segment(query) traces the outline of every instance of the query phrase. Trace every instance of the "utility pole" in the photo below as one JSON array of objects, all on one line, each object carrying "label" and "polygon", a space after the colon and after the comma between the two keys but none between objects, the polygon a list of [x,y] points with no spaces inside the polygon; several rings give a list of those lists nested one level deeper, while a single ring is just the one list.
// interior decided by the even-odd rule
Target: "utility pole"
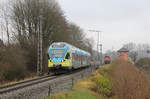
[{"label": "utility pole", "polygon": [[37,48],[37,75],[41,74],[40,73],[40,67],[39,69],[40,65],[39,57],[40,55],[40,47],[39,49],[40,43],[39,45],[40,38],[39,33],[40,35],[40,31],[39,30],[37,36],[39,37],[37,38],[38,42],[36,43],[38,43]]},{"label": "utility pole", "polygon": [[43,40],[42,37],[43,39],[42,30],[42,25],[41,27],[42,23],[40,26],[40,73],[43,73]]},{"label": "utility pole", "polygon": [[43,50],[42,46],[43,42],[42,39],[43,37],[42,32],[42,28],[41,19],[42,19],[40,16],[39,21],[39,25],[38,38],[38,50],[37,63],[37,75],[42,75],[43,71],[43,51],[42,48]]},{"label": "utility pole", "polygon": [[[103,31],[95,30],[88,30],[91,32],[96,32],[97,34],[97,48],[98,56],[98,60],[100,60],[100,64],[102,64],[102,48],[102,44],[100,44],[101,42],[100,41],[100,37],[99,39],[100,33]],[[99,55],[99,51],[100,53],[101,55]],[[100,50],[99,48],[100,45]]]}]

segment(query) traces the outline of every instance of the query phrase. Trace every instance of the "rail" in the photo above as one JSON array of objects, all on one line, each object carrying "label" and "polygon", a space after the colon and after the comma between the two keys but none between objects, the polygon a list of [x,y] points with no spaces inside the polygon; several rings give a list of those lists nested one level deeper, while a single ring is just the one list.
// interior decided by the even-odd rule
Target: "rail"
[{"label": "rail", "polygon": [[[73,73],[59,75],[55,76],[45,76],[38,78],[30,80],[24,81],[9,85],[3,86],[0,87],[0,98],[5,99],[10,98],[15,99],[16,97],[24,99],[29,98],[37,99],[42,96],[46,96],[51,94],[63,91],[71,90],[74,83],[83,78],[84,77],[86,77],[96,70],[96,66],[90,66],[89,68],[81,69],[71,72]],[[13,97],[15,98],[12,98]]]},{"label": "rail", "polygon": [[44,76],[42,77],[30,80],[28,80],[24,81],[9,85],[3,86],[0,87],[0,94],[6,93],[11,91],[15,90],[29,86],[43,82],[57,78],[57,76]]}]

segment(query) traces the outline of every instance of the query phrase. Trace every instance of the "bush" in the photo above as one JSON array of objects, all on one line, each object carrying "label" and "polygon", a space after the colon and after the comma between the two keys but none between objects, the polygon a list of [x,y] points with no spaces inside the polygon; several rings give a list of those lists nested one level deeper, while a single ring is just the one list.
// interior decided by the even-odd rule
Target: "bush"
[{"label": "bush", "polygon": [[24,54],[26,53],[20,48],[16,46],[11,45],[9,46],[4,48],[0,50],[0,81],[4,81],[5,80],[10,81],[16,79],[16,80],[21,79],[23,79],[25,77],[26,71],[26,59]]},{"label": "bush", "polygon": [[108,70],[107,69],[103,67],[103,68],[98,69],[98,73],[104,76],[104,74],[105,76]]},{"label": "bush", "polygon": [[105,96],[110,96],[108,97],[112,96],[112,85],[110,80],[105,76],[106,77],[102,77],[98,78],[98,77],[93,78],[93,80],[96,84],[96,88],[98,92],[99,93],[103,94]]},{"label": "bush", "polygon": [[140,68],[146,69],[150,69],[150,58],[141,58],[143,59],[139,59],[136,63],[136,66]]},{"label": "bush", "polygon": [[5,79],[9,81],[11,81],[15,79],[19,80],[20,79],[24,78],[25,76],[23,68],[19,67],[14,67],[16,68],[10,69],[9,70],[4,72],[3,74],[4,78]]},{"label": "bush", "polygon": [[92,81],[95,82],[96,85],[94,89],[96,89],[96,91],[104,96],[111,97],[112,97],[113,93],[112,95],[112,84],[110,78],[109,80],[109,76],[110,68],[106,67],[100,67],[102,68],[98,69],[98,73],[102,76],[96,76],[96,74],[93,78],[92,76]]},{"label": "bush", "polygon": [[115,60],[113,64],[114,66],[112,70],[110,75],[111,77],[112,83],[112,87],[113,91],[118,98],[116,99],[149,99],[150,95],[149,96],[150,90],[150,85],[146,77],[132,64],[128,62],[120,60]]},{"label": "bush", "polygon": [[98,73],[102,75],[103,76],[109,76],[110,70],[111,72],[111,67],[109,66],[110,67],[106,66],[101,67],[99,70],[98,68]]}]

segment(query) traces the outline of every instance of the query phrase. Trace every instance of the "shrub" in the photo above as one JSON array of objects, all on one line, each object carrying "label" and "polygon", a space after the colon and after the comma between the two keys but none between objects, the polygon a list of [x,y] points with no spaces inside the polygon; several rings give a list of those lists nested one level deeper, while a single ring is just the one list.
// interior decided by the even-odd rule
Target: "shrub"
[{"label": "shrub", "polygon": [[113,65],[115,65],[113,69],[112,70],[111,74],[110,74],[112,82],[112,87],[113,91],[118,98],[119,99],[149,99],[150,95],[149,96],[150,90],[150,85],[148,81],[144,75],[132,64],[131,64],[128,62],[126,62],[121,60],[117,60],[115,61],[114,61]]},{"label": "shrub", "polygon": [[92,81],[96,83],[96,85],[94,89],[96,89],[97,92],[103,94],[105,96],[111,97],[113,95],[112,92],[112,84],[110,78],[109,80],[109,76],[110,68],[106,67],[100,67],[102,68],[98,69],[98,73],[103,76],[94,76],[92,79]]},{"label": "shrub", "polygon": [[23,68],[19,67],[14,67],[16,68],[10,69],[8,70],[3,73],[4,79],[10,81],[11,81],[15,79],[19,80],[20,79],[24,78],[25,76]]},{"label": "shrub", "polygon": [[139,59],[136,63],[136,66],[140,68],[146,69],[150,69],[150,58],[141,58],[143,59]]},{"label": "shrub", "polygon": [[93,80],[96,84],[96,88],[98,92],[99,93],[103,94],[105,96],[109,96],[109,98],[112,94],[112,85],[110,80],[105,76],[106,77],[102,77],[98,78],[98,77],[93,78]]},{"label": "shrub", "polygon": [[105,66],[101,67],[99,70],[98,68],[98,73],[103,76],[109,76],[110,70],[111,72],[111,67],[109,66]]},{"label": "shrub", "polygon": [[98,69],[98,73],[104,76],[104,74],[105,76],[108,70],[106,68],[102,67],[103,68]]},{"label": "shrub", "polygon": [[11,45],[9,46],[4,48],[0,50],[0,60],[1,58],[0,63],[0,81],[8,80],[8,81],[16,79],[18,79],[16,80],[24,78],[26,73],[26,59],[24,54],[26,53],[20,48],[16,46]]}]

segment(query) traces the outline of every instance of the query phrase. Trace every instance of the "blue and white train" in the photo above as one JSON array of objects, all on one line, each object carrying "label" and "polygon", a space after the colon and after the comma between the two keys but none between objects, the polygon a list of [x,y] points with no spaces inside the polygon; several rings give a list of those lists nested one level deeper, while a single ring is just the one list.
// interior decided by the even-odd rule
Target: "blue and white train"
[{"label": "blue and white train", "polygon": [[77,69],[83,67],[90,66],[90,60],[91,54],[78,48],[77,48],[74,46],[64,42],[54,42],[56,43],[52,43],[49,47],[48,52],[48,64],[49,70],[50,72],[54,72],[60,70],[60,71],[67,70]]}]

